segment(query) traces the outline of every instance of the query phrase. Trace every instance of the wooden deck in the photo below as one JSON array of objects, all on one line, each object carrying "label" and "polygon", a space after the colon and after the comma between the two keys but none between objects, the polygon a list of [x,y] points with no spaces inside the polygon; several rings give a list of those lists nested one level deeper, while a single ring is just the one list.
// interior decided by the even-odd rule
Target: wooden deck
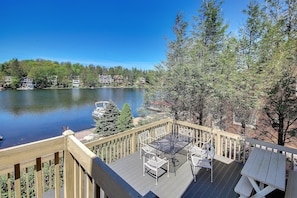
[{"label": "wooden deck", "polygon": [[[230,163],[221,162],[225,160],[214,159],[214,180],[212,184],[210,181],[210,172],[204,169],[199,170],[197,174],[197,181],[193,182],[193,176],[190,164],[186,162],[186,156],[178,156],[178,160],[184,157],[176,171],[176,176],[171,165],[170,170],[170,175],[168,178],[166,172],[161,176],[159,178],[157,186],[155,183],[155,178],[146,173],[144,177],[142,174],[142,160],[139,156],[139,152],[128,156],[110,164],[109,166],[123,178],[143,196],[151,191],[159,197],[161,198],[166,197],[176,198],[185,197],[183,198],[212,197],[216,198],[220,197],[225,198],[240,197],[233,190],[241,175],[240,172],[243,166],[243,164],[234,161]],[[266,197],[284,197],[283,192],[275,191],[270,194]]]},{"label": "wooden deck", "polygon": [[[178,161],[175,173],[171,162],[170,164],[170,175],[168,178],[166,170],[158,179],[158,185],[155,184],[155,177],[146,173],[143,177],[142,170],[142,159],[140,159],[139,151],[133,154],[109,164],[109,166],[143,196],[144,196],[151,191],[158,197],[163,198],[167,197],[174,198],[221,198],[236,198],[240,196],[234,192],[234,188],[241,176],[240,172],[244,164],[219,157],[215,157],[214,164],[214,176],[213,183],[210,182],[210,172],[204,169],[199,170],[197,174],[197,181],[193,182],[193,172],[190,163],[186,161],[186,157],[185,153],[179,153],[176,157]],[[284,192],[277,190],[265,196],[268,198],[280,198],[284,197]],[[43,193],[43,197],[54,197],[54,190]],[[61,189],[62,198],[63,196],[63,190]]]},{"label": "wooden deck", "polygon": [[128,156],[110,164],[110,167],[124,179],[141,194],[144,195],[150,191],[154,193],[159,197],[170,197],[174,198],[183,197],[238,197],[238,196],[233,189],[240,177],[240,171],[242,167],[242,164],[235,162],[228,164],[226,164],[218,160],[214,160],[214,182],[210,183],[210,172],[203,169],[198,172],[197,177],[197,183],[193,182],[193,175],[190,163],[186,162],[186,155],[181,155],[177,157],[180,163],[176,171],[176,176],[171,165],[170,167],[170,176],[167,178],[167,174],[163,174],[158,181],[158,185],[155,184],[155,178],[146,173],[144,177],[142,174],[142,161],[138,153]]}]

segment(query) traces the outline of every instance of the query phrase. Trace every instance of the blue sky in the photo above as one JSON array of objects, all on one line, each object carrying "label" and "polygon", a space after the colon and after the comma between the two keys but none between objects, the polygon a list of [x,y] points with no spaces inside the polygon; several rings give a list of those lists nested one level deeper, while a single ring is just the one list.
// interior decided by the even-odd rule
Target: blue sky
[{"label": "blue sky", "polygon": [[[61,62],[69,61],[72,63],[80,63],[84,65],[94,64],[109,67],[117,66],[119,65],[128,68],[135,67],[141,69],[153,69],[155,65],[166,59],[166,36],[170,40],[174,39],[172,28],[177,13],[182,11],[188,21],[192,21],[192,16],[197,15],[197,11],[202,0],[82,0],[4,0],[0,2],[1,11],[0,14],[0,63],[16,58],[20,60],[29,59],[35,59],[39,58]],[[244,22],[244,17],[241,12],[248,5],[249,0],[225,0],[223,7],[223,11],[226,22],[230,24],[230,31],[236,31]]]}]

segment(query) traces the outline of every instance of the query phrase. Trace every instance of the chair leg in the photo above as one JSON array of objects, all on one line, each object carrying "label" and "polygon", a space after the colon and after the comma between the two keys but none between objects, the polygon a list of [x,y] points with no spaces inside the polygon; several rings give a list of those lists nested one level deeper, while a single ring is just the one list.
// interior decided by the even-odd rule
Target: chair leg
[{"label": "chair leg", "polygon": [[158,167],[156,170],[156,184],[157,186],[158,174]]},{"label": "chair leg", "polygon": [[143,176],[145,176],[145,156],[143,156]]},{"label": "chair leg", "polygon": [[142,149],[140,149],[140,160],[142,157]]},{"label": "chair leg", "polygon": [[211,184],[213,181],[213,170],[211,168]]},{"label": "chair leg", "polygon": [[213,181],[213,163],[211,161],[211,184]]},{"label": "chair leg", "polygon": [[167,177],[169,177],[169,160],[167,163]]},{"label": "chair leg", "polygon": [[193,166],[194,168],[193,167],[193,172],[194,182],[196,182],[196,177],[195,170],[195,166]]}]

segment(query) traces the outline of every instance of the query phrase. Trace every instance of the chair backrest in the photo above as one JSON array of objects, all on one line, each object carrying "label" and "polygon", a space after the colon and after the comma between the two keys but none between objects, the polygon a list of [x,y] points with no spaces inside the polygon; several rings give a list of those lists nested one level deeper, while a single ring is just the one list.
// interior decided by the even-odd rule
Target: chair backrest
[{"label": "chair backrest", "polygon": [[193,137],[194,131],[191,129],[183,127],[181,127],[180,129],[179,127],[179,132],[178,133],[185,136]]},{"label": "chair backrest", "polygon": [[209,159],[213,160],[215,153],[215,149],[213,145],[212,144],[208,144],[207,149],[207,154]]},{"label": "chair backrest", "polygon": [[165,136],[167,133],[165,126],[161,126],[163,127],[155,128],[155,137],[158,138]]},{"label": "chair backrest", "polygon": [[147,130],[143,132],[138,135],[140,145],[141,144],[146,144],[150,142],[151,140],[151,135],[149,130]]}]

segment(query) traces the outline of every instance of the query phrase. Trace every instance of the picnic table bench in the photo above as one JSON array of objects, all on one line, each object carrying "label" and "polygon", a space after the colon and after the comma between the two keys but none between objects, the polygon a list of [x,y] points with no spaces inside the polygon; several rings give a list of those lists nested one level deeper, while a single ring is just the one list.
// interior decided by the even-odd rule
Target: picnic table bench
[{"label": "picnic table bench", "polygon": [[285,198],[296,198],[297,196],[297,172],[292,170],[289,173],[289,175],[286,188],[285,193]]},{"label": "picnic table bench", "polygon": [[239,194],[241,198],[251,197],[250,196],[253,190],[253,187],[246,176],[241,176],[240,180],[239,180],[234,189],[235,192]]}]

